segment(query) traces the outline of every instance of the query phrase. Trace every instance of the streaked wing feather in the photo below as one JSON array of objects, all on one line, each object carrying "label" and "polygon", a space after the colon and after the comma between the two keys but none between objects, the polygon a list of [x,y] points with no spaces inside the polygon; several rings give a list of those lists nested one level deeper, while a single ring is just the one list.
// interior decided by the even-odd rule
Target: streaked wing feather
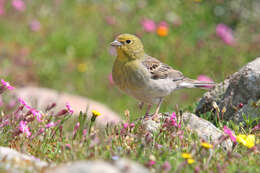
[{"label": "streaked wing feather", "polygon": [[158,60],[155,58],[148,56],[142,63],[147,69],[150,73],[151,74],[151,78],[155,80],[160,79],[170,78],[174,81],[176,81],[184,79],[184,77],[182,73],[176,70],[175,70],[171,67],[166,64],[162,63]]}]

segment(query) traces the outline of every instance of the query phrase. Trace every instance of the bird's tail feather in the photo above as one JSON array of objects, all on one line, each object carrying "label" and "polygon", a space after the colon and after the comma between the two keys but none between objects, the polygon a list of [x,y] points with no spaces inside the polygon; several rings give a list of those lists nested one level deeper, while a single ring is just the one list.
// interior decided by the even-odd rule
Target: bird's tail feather
[{"label": "bird's tail feather", "polygon": [[195,80],[187,78],[185,79],[181,82],[179,83],[178,87],[181,88],[196,88],[209,89],[215,86],[215,83],[213,82],[208,82]]}]

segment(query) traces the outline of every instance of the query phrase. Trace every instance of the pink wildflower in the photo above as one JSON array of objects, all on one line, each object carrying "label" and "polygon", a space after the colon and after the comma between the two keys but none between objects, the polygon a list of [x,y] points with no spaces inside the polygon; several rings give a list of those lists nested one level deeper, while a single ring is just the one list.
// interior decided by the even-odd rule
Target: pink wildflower
[{"label": "pink wildflower", "polygon": [[149,160],[147,164],[148,167],[151,167],[157,163],[153,160]]},{"label": "pink wildflower", "polygon": [[5,12],[4,6],[5,0],[0,0],[0,16],[2,16]]},{"label": "pink wildflower", "polygon": [[110,85],[114,85],[113,76],[112,78],[112,74],[111,72],[108,76],[108,78]]},{"label": "pink wildflower", "polygon": [[12,0],[12,5],[16,10],[21,12],[24,11],[25,11],[26,7],[26,6],[23,0]]},{"label": "pink wildflower", "polygon": [[177,121],[176,113],[174,112],[173,112],[170,118],[170,121],[171,125],[175,126],[176,127],[180,128],[180,122],[178,126]]},{"label": "pink wildflower", "polygon": [[225,43],[229,45],[233,45],[235,42],[235,40],[233,36],[232,29],[230,28],[224,24],[218,24],[216,28],[216,32],[217,36],[219,36]]},{"label": "pink wildflower", "polygon": [[224,126],[224,133],[228,135],[229,135],[230,139],[234,142],[236,142],[236,137],[234,136],[232,131],[226,126]]},{"label": "pink wildflower", "polygon": [[22,98],[18,98],[19,103],[28,109],[31,110],[31,107],[28,105],[26,103]]},{"label": "pink wildflower", "polygon": [[66,107],[69,113],[73,114],[74,111],[69,103],[66,103]]},{"label": "pink wildflower", "polygon": [[132,128],[136,126],[134,125],[136,124],[132,123],[130,124],[130,128]]},{"label": "pink wildflower", "polygon": [[173,112],[170,118],[171,119],[175,119],[176,120],[177,119],[176,114],[177,113]]},{"label": "pink wildflower", "polygon": [[86,136],[87,134],[87,129],[83,129],[83,136]]},{"label": "pink wildflower", "polygon": [[[207,82],[213,82],[213,80],[211,78],[207,76],[202,74],[203,75],[199,75],[197,78],[197,80]],[[213,86],[207,85],[205,85],[206,88],[210,88]]]},{"label": "pink wildflower", "polygon": [[156,28],[156,25],[154,21],[149,19],[145,19],[141,21],[142,26],[144,31],[147,32],[155,32]]},{"label": "pink wildflower", "polygon": [[31,113],[35,116],[36,116],[38,122],[42,122],[42,114],[38,111],[32,108],[31,110],[30,108]]},{"label": "pink wildflower", "polygon": [[2,85],[8,89],[9,90],[13,90],[15,88],[12,86],[7,82],[2,79],[1,80]]},{"label": "pink wildflower", "polygon": [[56,123],[52,122],[49,123],[44,127],[49,128],[56,126]]},{"label": "pink wildflower", "polygon": [[1,95],[0,96],[0,108],[3,104],[3,101]]},{"label": "pink wildflower", "polygon": [[25,121],[20,121],[19,126],[19,130],[23,133],[25,133],[27,137],[31,136],[31,133],[28,126],[27,127],[27,122]]},{"label": "pink wildflower", "polygon": [[252,130],[253,131],[260,131],[260,122],[259,124],[255,126]]},{"label": "pink wildflower", "polygon": [[30,24],[30,26],[31,30],[35,32],[39,31],[41,27],[41,23],[37,20],[32,20]]},{"label": "pink wildflower", "polygon": [[37,122],[42,122],[42,117],[43,115],[37,110],[31,107],[21,98],[18,99],[18,100],[20,103],[21,104],[28,109],[31,113],[32,114],[35,116],[36,116],[37,120],[39,121]]},{"label": "pink wildflower", "polygon": [[166,160],[162,166],[162,170],[163,168],[164,172],[169,172],[171,169],[171,164],[167,161]]},{"label": "pink wildflower", "polygon": [[127,129],[129,125],[128,123],[124,123],[123,125],[124,129]]},{"label": "pink wildflower", "polygon": [[71,149],[71,145],[69,144],[65,144],[66,149]]},{"label": "pink wildflower", "polygon": [[76,136],[76,132],[77,133],[79,126],[80,128],[80,124],[81,123],[77,122],[74,127],[73,134],[73,140]]}]

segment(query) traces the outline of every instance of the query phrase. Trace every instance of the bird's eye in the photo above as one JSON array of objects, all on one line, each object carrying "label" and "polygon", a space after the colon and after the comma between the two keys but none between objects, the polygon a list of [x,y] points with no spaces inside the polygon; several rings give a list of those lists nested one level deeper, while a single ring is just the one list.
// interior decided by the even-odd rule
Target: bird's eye
[{"label": "bird's eye", "polygon": [[128,44],[131,43],[131,40],[126,40],[127,45]]}]

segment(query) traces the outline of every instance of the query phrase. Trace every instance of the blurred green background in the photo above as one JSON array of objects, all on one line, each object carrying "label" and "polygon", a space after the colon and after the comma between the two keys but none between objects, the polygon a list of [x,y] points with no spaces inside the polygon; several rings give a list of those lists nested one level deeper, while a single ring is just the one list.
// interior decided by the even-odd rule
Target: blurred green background
[{"label": "blurred green background", "polygon": [[[260,55],[260,2],[256,0],[184,0],[166,0],[162,1],[150,0],[133,0],[129,1],[121,0],[48,0],[41,1],[27,0],[0,0],[0,77],[5,79],[17,87],[31,85],[52,88],[57,90],[88,97],[103,103],[122,115],[125,109],[129,109],[132,114],[140,113],[137,108],[137,101],[119,91],[111,82],[109,78],[115,57],[111,55],[111,49],[109,43],[114,40],[115,36],[121,33],[137,34],[143,40],[146,52],[150,55],[156,57],[176,69],[182,71],[184,75],[195,79],[200,75],[206,75],[218,83],[226,77],[236,71],[245,64]],[[205,91],[198,89],[188,89],[175,92],[164,101],[161,111],[172,111],[177,103],[181,107],[186,107],[195,103]],[[229,32],[228,38],[233,39],[232,43],[228,43],[216,31],[219,24],[225,24]],[[167,28],[168,33],[164,36],[158,35],[157,30],[162,21]],[[148,20],[157,26],[154,31],[148,32],[144,22]]]}]

